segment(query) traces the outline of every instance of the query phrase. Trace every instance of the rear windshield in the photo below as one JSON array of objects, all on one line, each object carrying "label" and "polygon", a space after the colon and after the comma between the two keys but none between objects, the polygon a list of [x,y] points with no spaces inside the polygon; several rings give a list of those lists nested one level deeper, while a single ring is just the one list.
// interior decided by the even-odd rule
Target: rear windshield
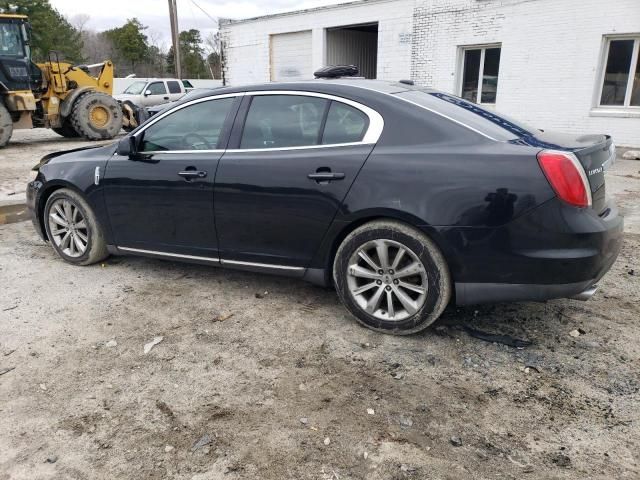
[{"label": "rear windshield", "polygon": [[501,114],[487,110],[479,105],[455,96],[441,92],[425,90],[409,90],[396,95],[398,96],[453,119],[474,129],[496,140],[507,141],[526,136],[535,135],[539,130]]}]

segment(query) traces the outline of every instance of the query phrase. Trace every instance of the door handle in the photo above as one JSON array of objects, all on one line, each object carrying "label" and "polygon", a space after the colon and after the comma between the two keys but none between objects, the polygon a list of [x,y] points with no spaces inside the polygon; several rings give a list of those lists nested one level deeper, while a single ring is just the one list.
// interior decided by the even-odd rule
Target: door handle
[{"label": "door handle", "polygon": [[321,172],[316,172],[314,173],[308,174],[308,178],[315,181],[319,182],[324,181],[341,180],[345,178],[345,173]]},{"label": "door handle", "polygon": [[188,180],[195,178],[204,178],[207,176],[207,172],[205,171],[189,170],[184,170],[186,171],[182,171],[178,172],[178,175]]},{"label": "door handle", "polygon": [[164,97],[164,100],[169,100],[169,97]]}]

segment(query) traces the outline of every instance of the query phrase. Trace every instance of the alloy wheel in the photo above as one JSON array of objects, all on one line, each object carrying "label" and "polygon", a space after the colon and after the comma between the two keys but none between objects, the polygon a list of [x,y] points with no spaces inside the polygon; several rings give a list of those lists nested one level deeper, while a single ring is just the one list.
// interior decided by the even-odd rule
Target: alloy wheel
[{"label": "alloy wheel", "polygon": [[428,288],[426,269],[422,262],[412,250],[398,242],[385,239],[379,239],[367,242],[357,249],[350,257],[347,270],[347,286],[352,297],[363,310],[377,319],[388,321],[403,321],[420,310],[426,301]]},{"label": "alloy wheel", "polygon": [[70,257],[75,258],[82,256],[87,250],[89,242],[89,233],[86,220],[77,205],[66,199],[61,198],[54,201],[50,207],[48,220],[49,224],[49,230],[53,241],[58,248],[66,255]]}]

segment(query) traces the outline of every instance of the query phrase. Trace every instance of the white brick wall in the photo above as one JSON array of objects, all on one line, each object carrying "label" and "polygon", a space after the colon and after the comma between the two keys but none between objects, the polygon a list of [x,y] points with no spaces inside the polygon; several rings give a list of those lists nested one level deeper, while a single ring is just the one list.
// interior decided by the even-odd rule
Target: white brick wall
[{"label": "white brick wall", "polygon": [[285,14],[223,25],[222,32],[226,47],[226,80],[230,85],[269,81],[269,34],[312,29],[312,65],[314,70],[324,65],[325,57],[325,28],[369,22],[379,22],[377,77],[382,79],[395,80],[411,77],[419,83],[457,94],[460,46],[496,43],[502,43],[496,110],[544,129],[553,129],[575,134],[586,133],[610,133],[618,145],[640,146],[640,115],[599,116],[593,110],[599,86],[603,35],[623,33],[640,33],[640,0],[370,0],[361,2]]},{"label": "white brick wall", "polygon": [[267,17],[222,25],[221,30],[226,50],[226,61],[225,76],[228,84],[236,85],[270,81],[269,60],[269,35],[274,34],[307,30],[312,30],[312,71],[308,72],[308,78],[313,78],[312,72],[325,64],[325,29],[331,27],[378,22],[378,51],[377,78],[397,80],[410,77],[411,61],[411,46],[410,39],[412,28],[411,23],[415,0],[367,0],[369,1],[341,5]]},{"label": "white brick wall", "polygon": [[414,13],[412,64],[412,75],[416,82],[458,94],[459,46],[490,43],[502,43],[496,110],[541,128],[558,130],[576,134],[585,133],[610,133],[618,145],[640,146],[640,114],[634,117],[615,116],[611,117],[597,116],[593,109],[599,88],[603,35],[626,33],[640,33],[640,0],[429,0],[418,2]]}]

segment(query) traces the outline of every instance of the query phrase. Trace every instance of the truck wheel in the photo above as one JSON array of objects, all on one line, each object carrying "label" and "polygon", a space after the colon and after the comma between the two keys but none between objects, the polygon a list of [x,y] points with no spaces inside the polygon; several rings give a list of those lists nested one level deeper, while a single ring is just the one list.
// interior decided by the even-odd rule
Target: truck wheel
[{"label": "truck wheel", "polygon": [[7,145],[12,135],[13,127],[13,120],[9,112],[4,105],[5,104],[0,103],[0,147],[3,147]]},{"label": "truck wheel", "polygon": [[89,92],[79,97],[73,105],[71,116],[71,123],[74,129],[82,136],[88,139],[93,140],[111,139],[118,134],[122,126],[122,113],[118,102],[112,97],[106,94],[99,92]]},{"label": "truck wheel", "polygon": [[132,101],[126,100],[128,101],[123,102],[122,107],[123,115],[127,117],[125,122],[123,118],[123,128],[126,132],[130,132],[134,130],[139,125],[137,111],[138,113],[138,108]]},{"label": "truck wheel", "polygon": [[73,126],[68,118],[66,118],[63,123],[61,127],[51,128],[54,132],[66,138],[76,138],[80,137],[79,133],[73,128]]}]

